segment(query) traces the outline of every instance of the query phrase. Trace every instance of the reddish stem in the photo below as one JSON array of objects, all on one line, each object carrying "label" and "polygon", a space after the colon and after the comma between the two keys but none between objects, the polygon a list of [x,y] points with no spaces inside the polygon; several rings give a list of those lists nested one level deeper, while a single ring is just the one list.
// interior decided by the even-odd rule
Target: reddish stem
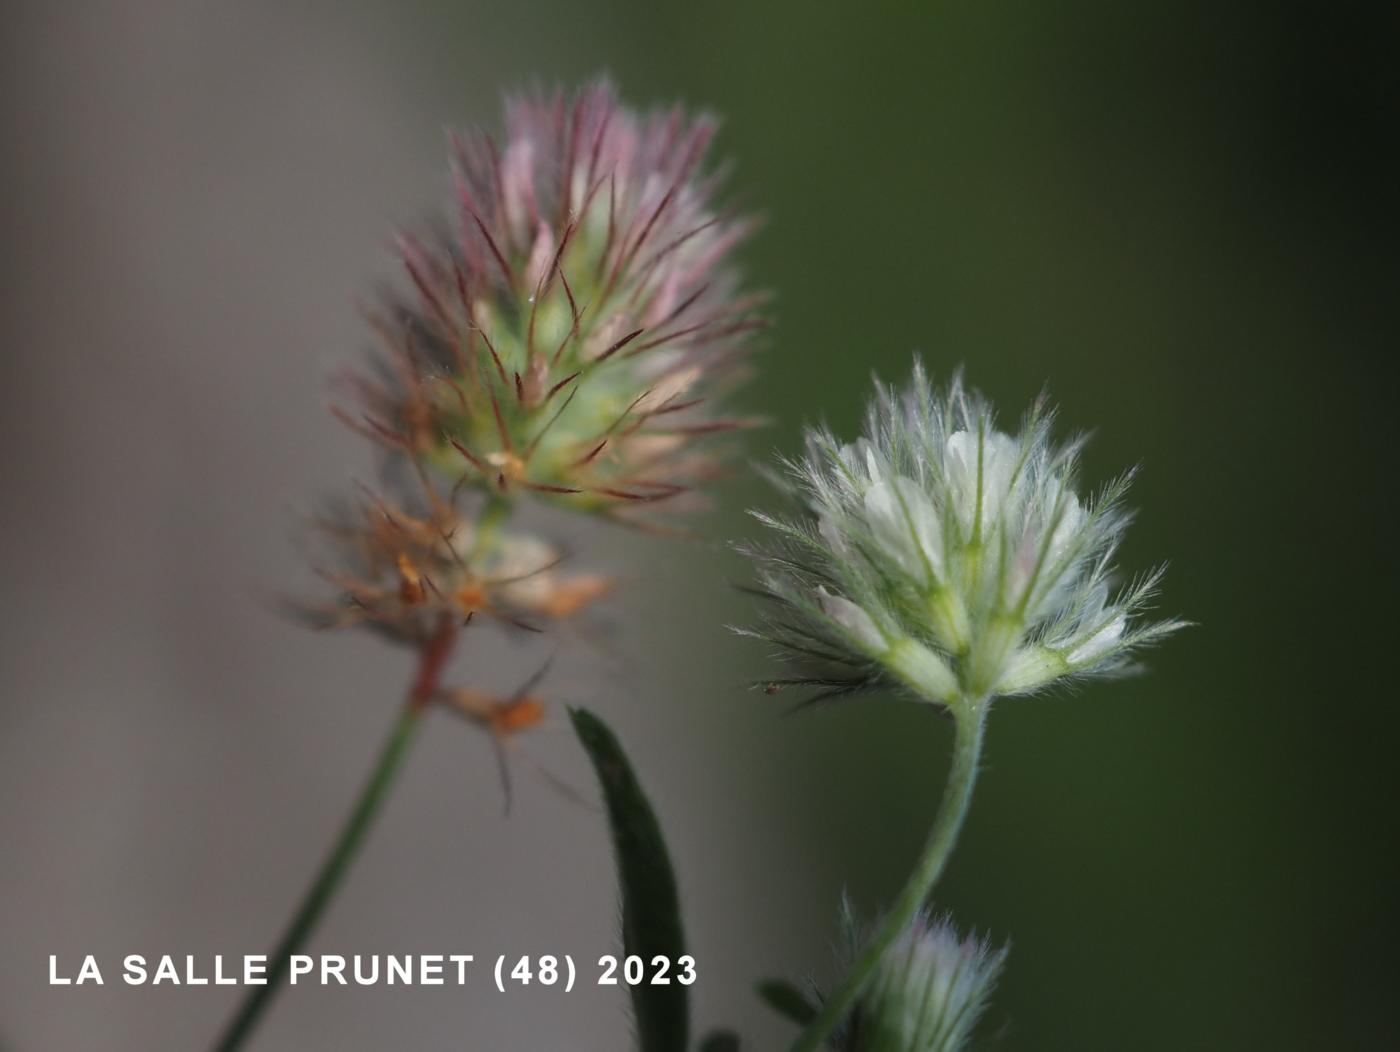
[{"label": "reddish stem", "polygon": [[434,633],[425,643],[420,650],[418,667],[407,703],[412,710],[420,711],[428,706],[439,691],[441,675],[456,641],[458,630],[456,619],[451,615],[443,614]]}]

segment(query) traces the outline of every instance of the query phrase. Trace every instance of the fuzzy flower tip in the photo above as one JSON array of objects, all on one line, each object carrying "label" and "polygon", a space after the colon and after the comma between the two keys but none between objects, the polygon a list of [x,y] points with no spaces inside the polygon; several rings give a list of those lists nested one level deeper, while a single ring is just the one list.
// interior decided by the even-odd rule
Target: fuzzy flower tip
[{"label": "fuzzy flower tip", "polygon": [[677,109],[640,115],[619,105],[610,86],[600,82],[573,96],[533,94],[507,101],[503,140],[478,131],[454,139],[455,220],[449,232],[433,238],[404,236],[399,243],[410,289],[367,311],[383,346],[377,374],[350,379],[357,409],[339,411],[345,421],[371,438],[497,496],[531,491],[575,508],[612,514],[682,499],[717,472],[716,460],[697,440],[748,423],[717,408],[741,371],[763,298],[742,293],[729,257],[751,225],[714,206],[717,178],[705,165],[715,124]]},{"label": "fuzzy flower tip", "polygon": [[754,513],[780,537],[771,547],[748,550],[761,567],[759,594],[769,602],[764,625],[750,634],[774,643],[797,670],[788,683],[815,685],[835,694],[892,684],[955,710],[997,696],[1029,693],[1068,678],[1110,674],[1128,667],[1131,652],[1181,627],[1181,621],[1143,623],[1139,618],[1161,575],[1160,569],[1114,593],[1112,559],[1131,514],[1122,505],[1132,474],[1123,475],[1087,501],[1076,493],[1076,460],[1083,439],[1057,445],[1050,436],[1053,414],[1038,401],[1014,435],[998,430],[987,402],[956,377],[945,390],[934,390],[917,362],[910,383],[903,391],[878,384],[861,439],[844,445],[823,428],[807,431],[805,456],[787,463],[782,483],[800,510],[789,519]]},{"label": "fuzzy flower tip", "polygon": [[994,949],[986,939],[959,936],[948,918],[931,919],[920,915],[886,950],[842,1037],[844,1052],[955,1052],[966,1047],[1003,970],[1007,949]]}]

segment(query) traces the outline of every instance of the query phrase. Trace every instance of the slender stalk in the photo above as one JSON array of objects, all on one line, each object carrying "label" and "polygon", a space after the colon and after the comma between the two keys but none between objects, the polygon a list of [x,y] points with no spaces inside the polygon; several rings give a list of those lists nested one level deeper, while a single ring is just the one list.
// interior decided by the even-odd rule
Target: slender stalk
[{"label": "slender stalk", "polygon": [[422,718],[438,689],[441,672],[454,644],[457,629],[455,620],[444,617],[434,635],[421,648],[416,674],[403,709],[380,753],[376,763],[336,841],[268,962],[265,985],[252,987],[215,1046],[216,1052],[232,1052],[241,1048],[282,985],[290,960],[309,938],[352,863],[405,758]]},{"label": "slender stalk", "polygon": [[792,1052],[816,1052],[851,1010],[887,948],[908,925],[925,902],[944,868],[967,814],[976,778],[982,745],[985,705],[970,705],[956,716],[952,759],[945,790],[926,845],[906,883],[879,928],[852,966],[843,982],[823,1004],[821,1011],[793,1045]]}]

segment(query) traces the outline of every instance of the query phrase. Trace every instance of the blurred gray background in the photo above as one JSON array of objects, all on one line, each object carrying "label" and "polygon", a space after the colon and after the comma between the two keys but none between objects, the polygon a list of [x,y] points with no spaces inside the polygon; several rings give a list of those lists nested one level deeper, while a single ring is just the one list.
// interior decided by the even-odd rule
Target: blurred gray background
[{"label": "blurred gray background", "polygon": [[[940,901],[1015,948],[993,1015],[1007,1049],[1301,1049],[1395,1047],[1395,709],[1388,674],[1395,560],[1382,498],[1392,485],[1394,403],[1378,364],[1392,348],[1396,253],[1382,221],[1400,180],[1382,157],[1395,129],[1395,11],[1380,5],[1306,14],[1253,3],[902,5],[546,3],[99,3],[7,4],[0,106],[5,124],[0,589],[0,1049],[191,1049],[211,1039],[238,995],[229,989],[128,988],[112,980],[121,955],[264,953],[312,872],[391,720],[410,667],[407,655],[357,635],[312,635],[275,615],[273,596],[312,584],[290,538],[296,515],[370,468],[364,449],[323,412],[326,375],[366,344],[351,300],[391,272],[389,237],[445,200],[444,128],[495,115],[500,88],[613,73],[634,104],[680,98],[721,111],[737,190],[770,220],[745,257],[758,283],[777,289],[779,322],[751,406],[776,420],[751,449],[793,448],[799,423],[822,416],[849,432],[870,370],[897,378],[917,348],[937,374],[959,365],[1012,415],[1048,381],[1069,425],[1098,428],[1086,468],[1095,478],[1145,460],[1127,567],[1172,559],[1164,607],[1203,623],[1153,656],[1149,676],[997,711],[985,779]],[[555,702],[592,704],[615,722],[653,793],[674,848],[699,970],[697,1020],[738,1026],[759,1050],[787,1037],[750,996],[761,974],[826,972],[840,889],[869,911],[894,894],[923,836],[946,764],[947,730],[925,710],[870,702],[799,721],[740,685],[765,663],[721,628],[747,612],[721,582],[744,571],[717,543],[750,530],[738,510],[764,492],[740,477],[697,546],[595,533],[588,559],[629,576],[600,648],[568,645],[547,685]],[[487,742],[447,718],[432,722],[312,952],[569,953],[586,962],[614,948],[616,897],[601,816],[554,793],[520,763],[514,813],[506,820]],[[622,1049],[630,1033],[620,990],[497,994],[482,980],[466,988],[298,988],[277,1003],[254,1047],[272,1049]],[[459,655],[459,679],[508,690],[546,655],[480,634]],[[591,780],[566,732],[527,742],[545,768],[591,792]],[[49,988],[48,954],[107,965],[106,987]]]}]

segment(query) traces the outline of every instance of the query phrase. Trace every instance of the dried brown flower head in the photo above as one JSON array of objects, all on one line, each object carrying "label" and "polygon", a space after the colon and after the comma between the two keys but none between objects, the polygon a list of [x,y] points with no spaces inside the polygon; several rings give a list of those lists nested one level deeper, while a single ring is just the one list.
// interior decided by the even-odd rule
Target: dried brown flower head
[{"label": "dried brown flower head", "polygon": [[441,506],[418,515],[375,495],[367,494],[347,511],[319,521],[320,532],[331,542],[334,567],[318,571],[341,592],[336,600],[304,607],[315,624],[327,627],[367,624],[406,641],[425,642],[445,617],[462,624],[482,615],[526,631],[541,631],[545,622],[567,619],[611,590],[611,580],[595,574],[564,572],[561,552],[534,535],[482,526]]}]

